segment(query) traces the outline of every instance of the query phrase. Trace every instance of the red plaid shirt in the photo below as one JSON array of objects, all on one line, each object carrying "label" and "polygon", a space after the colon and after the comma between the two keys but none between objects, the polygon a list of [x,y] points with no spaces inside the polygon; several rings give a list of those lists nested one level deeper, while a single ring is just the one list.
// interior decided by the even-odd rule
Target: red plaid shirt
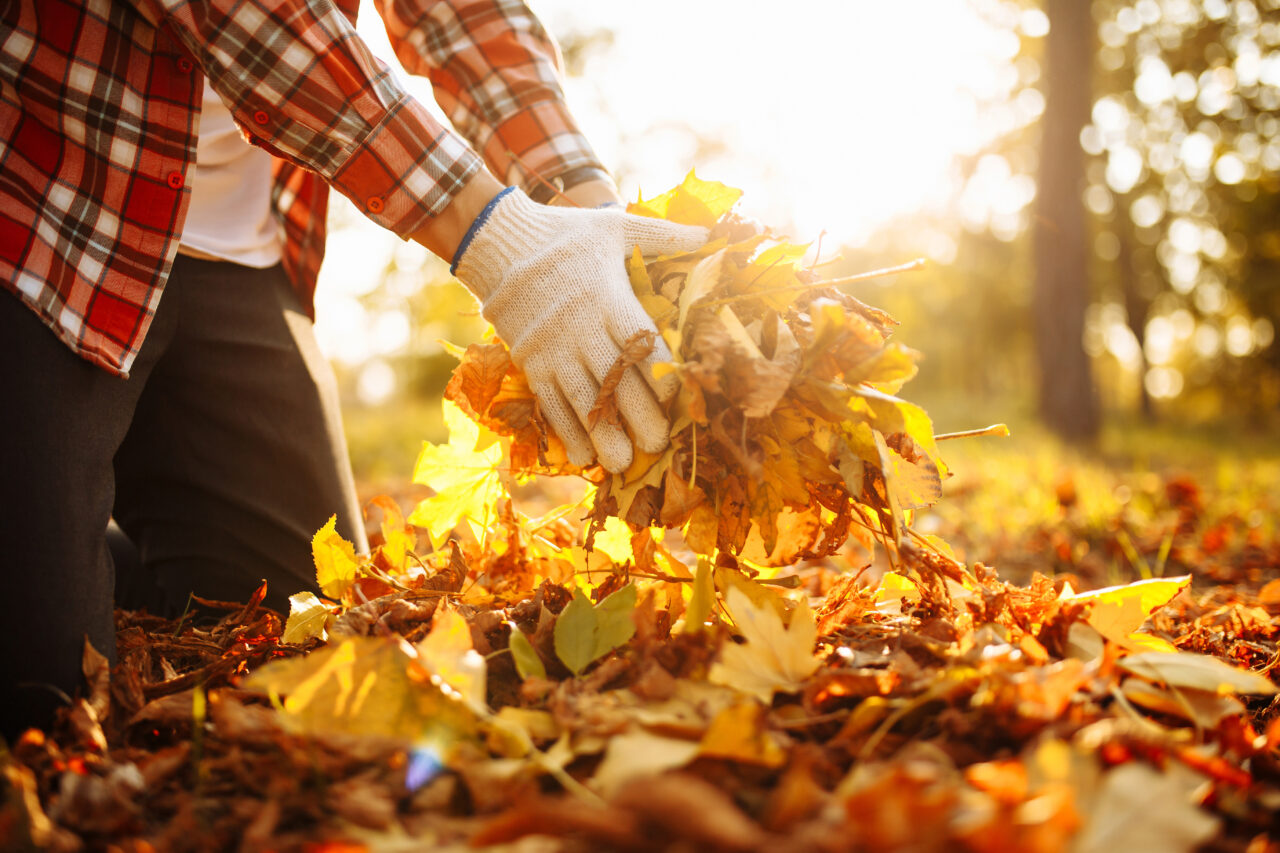
[{"label": "red plaid shirt", "polygon": [[353,29],[356,0],[202,0],[15,0],[0,9],[0,273],[6,285],[80,355],[114,373],[126,376],[146,334],[177,250],[188,203],[204,71],[251,140],[275,155],[273,201],[285,238],[284,265],[306,306],[310,306],[324,247],[328,185],[343,193],[377,223],[407,237],[444,209],[483,160],[498,178],[532,189],[536,181],[523,167],[547,179],[599,164],[563,102],[558,49],[525,5],[515,0],[377,0],[393,45],[408,70],[430,77],[438,101],[468,142],[436,122],[370,53]]}]

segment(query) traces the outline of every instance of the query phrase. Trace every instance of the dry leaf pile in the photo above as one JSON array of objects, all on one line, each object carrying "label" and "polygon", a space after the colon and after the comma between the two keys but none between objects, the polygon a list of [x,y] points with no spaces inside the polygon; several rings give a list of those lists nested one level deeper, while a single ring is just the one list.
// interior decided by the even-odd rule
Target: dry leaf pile
[{"label": "dry leaf pile", "polygon": [[[32,730],[0,757],[0,848],[147,850],[678,849],[745,851],[1280,851],[1280,702],[1274,677],[1280,658],[1280,567],[1247,565],[1253,585],[1224,590],[1183,575],[1088,591],[1037,573],[1023,586],[954,559],[944,543],[910,530],[911,510],[934,499],[944,470],[925,414],[894,395],[913,370],[910,352],[885,340],[892,322],[799,269],[800,251],[725,219],[734,191],[690,180],[646,209],[686,222],[714,216],[719,239],[694,255],[631,263],[632,282],[679,360],[672,448],[618,476],[579,471],[596,484],[583,500],[529,517],[511,495],[528,475],[567,470],[561,449],[543,439],[529,390],[497,342],[468,347],[449,392],[450,443],[423,448],[414,476],[436,490],[407,517],[385,498],[373,555],[360,555],[327,524],[312,541],[321,596],[296,594],[287,622],[258,606],[205,603],[181,623],[119,613],[121,660],[112,670],[89,648],[84,665],[92,689],[47,733]],[[613,417],[606,392],[597,416]]]},{"label": "dry leaf pile", "polygon": [[[882,528],[899,539],[908,513],[937,501],[945,474],[929,418],[922,409],[894,395],[916,372],[914,351],[888,339],[895,321],[801,266],[807,247],[778,240],[731,213],[740,191],[690,175],[680,186],[656,198],[631,205],[629,212],[712,228],[712,240],[698,251],[646,261],[637,253],[627,264],[633,289],[676,359],[660,369],[677,374],[680,390],[671,408],[671,445],[661,455],[638,454],[628,470],[615,476],[597,469],[582,473],[599,483],[593,509],[593,532],[609,517],[622,518],[634,528],[678,528],[695,553],[749,554],[758,565],[779,566],[835,554],[856,526]],[[467,414],[510,442],[511,465],[517,474],[573,472],[560,445],[541,427],[529,387],[500,341],[468,346],[445,394]],[[620,422],[612,392],[622,371],[652,352],[652,340],[640,336],[631,341],[603,386],[591,416]]]}]

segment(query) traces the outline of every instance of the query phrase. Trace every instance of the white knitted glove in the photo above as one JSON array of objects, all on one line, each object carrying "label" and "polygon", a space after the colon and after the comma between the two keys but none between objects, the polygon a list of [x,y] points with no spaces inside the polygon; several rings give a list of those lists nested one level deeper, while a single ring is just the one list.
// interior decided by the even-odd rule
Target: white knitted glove
[{"label": "white knitted glove", "polygon": [[[633,294],[624,264],[637,245],[646,256],[692,250],[707,242],[707,229],[626,214],[614,209],[591,210],[542,206],[516,188],[507,188],[477,218],[455,255],[454,272],[482,302],[482,313],[510,348],[514,362],[523,369],[548,421],[565,445],[572,463],[585,467],[597,456],[604,467],[614,473],[625,469],[634,458],[631,442],[621,427],[600,420],[590,432],[586,426],[602,380],[616,361],[626,340],[642,329],[657,330]],[[673,374],[658,380],[652,376],[652,365],[672,360],[670,352],[659,336],[653,354],[628,371],[617,388],[618,409],[640,448],[654,454],[667,446],[669,425],[659,403],[667,401],[679,385]]]}]

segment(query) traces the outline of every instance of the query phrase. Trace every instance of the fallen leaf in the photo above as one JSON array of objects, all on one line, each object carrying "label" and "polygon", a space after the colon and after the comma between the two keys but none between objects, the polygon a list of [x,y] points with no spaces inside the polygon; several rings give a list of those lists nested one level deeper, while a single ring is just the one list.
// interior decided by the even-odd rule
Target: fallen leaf
[{"label": "fallen leaf", "polygon": [[1186,687],[1165,689],[1136,678],[1128,678],[1121,684],[1121,691],[1126,699],[1150,711],[1182,718],[1203,729],[1213,729],[1226,717],[1242,714],[1246,711],[1243,703],[1233,696]]},{"label": "fallen leaf", "polygon": [[1276,685],[1263,675],[1247,670],[1235,668],[1211,656],[1183,652],[1171,653],[1150,652],[1122,657],[1117,663],[1120,668],[1134,675],[1177,688],[1191,688],[1219,694],[1272,695],[1278,692]]},{"label": "fallen leaf", "polygon": [[685,766],[699,754],[699,742],[661,736],[641,729],[613,736],[609,739],[604,757],[592,778],[591,786],[607,798],[611,797],[627,783],[634,779],[657,775],[669,770]]},{"label": "fallen leaf", "polygon": [[1190,575],[1171,578],[1152,579],[1086,592],[1063,594],[1059,600],[1089,604],[1090,608],[1086,621],[1104,637],[1127,647],[1143,643],[1141,639],[1132,640],[1130,636],[1138,631],[1153,613],[1190,586]]},{"label": "fallen leaf", "polygon": [[251,674],[243,686],[283,698],[280,705],[286,725],[294,731],[311,734],[343,733],[366,736],[373,735],[415,741],[431,732],[444,733],[450,738],[464,738],[474,730],[474,717],[459,697],[451,697],[436,687],[410,677],[409,669],[413,659],[400,641],[374,637],[348,637],[339,642],[317,650],[305,657],[272,661]]},{"label": "fallen leaf", "polygon": [[712,668],[707,678],[714,683],[726,685],[769,703],[776,692],[798,692],[805,681],[822,663],[812,652],[816,638],[816,628],[808,604],[801,600],[792,616],[790,627],[786,628],[776,610],[770,606],[757,607],[746,594],[736,587],[728,589],[726,605],[737,629],[747,641],[743,645],[727,644],[721,649],[720,659]]},{"label": "fallen leaf", "polygon": [[486,701],[486,661],[473,647],[470,629],[466,621],[455,609],[436,608],[430,633],[417,645],[418,662],[427,672],[433,685],[443,690],[447,687],[458,694],[474,712],[482,715],[488,712]]},{"label": "fallen leaf", "polygon": [[719,712],[713,719],[699,746],[699,753],[705,756],[725,759],[772,768],[779,767],[786,763],[786,752],[773,737],[766,724],[766,708],[755,701],[738,703]]},{"label": "fallen leaf", "polygon": [[635,625],[631,617],[638,596],[634,584],[627,584],[593,607],[581,590],[577,590],[572,601],[561,613],[556,623],[554,637],[556,655],[577,676],[590,664],[626,641],[635,633]]},{"label": "fallen leaf", "polygon": [[1221,821],[1197,806],[1194,795],[1203,785],[1202,777],[1174,763],[1158,771],[1144,763],[1130,762],[1115,768],[1105,775],[1090,808],[1085,814],[1086,822],[1072,845],[1072,853],[1179,853],[1193,851],[1216,834]]},{"label": "fallen leaf", "polygon": [[379,553],[388,569],[395,573],[401,573],[405,570],[408,557],[417,547],[416,534],[412,525],[406,522],[398,504],[387,495],[381,495],[374,498],[371,503],[381,509],[383,513],[380,529],[384,540],[379,547]]},{"label": "fallen leaf", "polygon": [[312,639],[324,640],[327,636],[327,626],[332,617],[330,610],[315,594],[309,591],[305,591],[289,596],[290,612],[280,640],[285,643],[300,644]]},{"label": "fallen leaf", "polygon": [[333,599],[340,599],[351,589],[356,577],[358,565],[353,544],[336,532],[336,514],[314,535],[312,542],[312,552],[316,570],[317,581],[325,595]]},{"label": "fallen leaf", "polygon": [[543,662],[527,636],[517,628],[513,626],[509,640],[509,645],[517,671],[523,680],[532,677],[545,678],[547,673]]}]

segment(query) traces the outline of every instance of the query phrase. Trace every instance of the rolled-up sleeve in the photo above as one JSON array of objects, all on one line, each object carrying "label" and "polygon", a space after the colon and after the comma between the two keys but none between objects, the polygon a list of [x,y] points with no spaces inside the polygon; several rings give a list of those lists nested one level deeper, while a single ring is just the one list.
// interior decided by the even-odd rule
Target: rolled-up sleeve
[{"label": "rolled-up sleeve", "polygon": [[301,0],[207,0],[198,3],[169,0],[134,0],[164,21],[199,63],[247,136],[275,155],[314,171],[377,223],[407,238],[440,213],[483,163],[463,138],[444,126],[402,88],[386,66],[371,54],[349,21],[332,3]]},{"label": "rolled-up sleeve", "polygon": [[528,7],[517,0],[376,0],[394,50],[407,71],[430,78],[435,98],[455,128],[467,138],[497,178],[532,191],[539,184],[585,168],[604,169],[570,112],[564,94],[560,49]]}]

